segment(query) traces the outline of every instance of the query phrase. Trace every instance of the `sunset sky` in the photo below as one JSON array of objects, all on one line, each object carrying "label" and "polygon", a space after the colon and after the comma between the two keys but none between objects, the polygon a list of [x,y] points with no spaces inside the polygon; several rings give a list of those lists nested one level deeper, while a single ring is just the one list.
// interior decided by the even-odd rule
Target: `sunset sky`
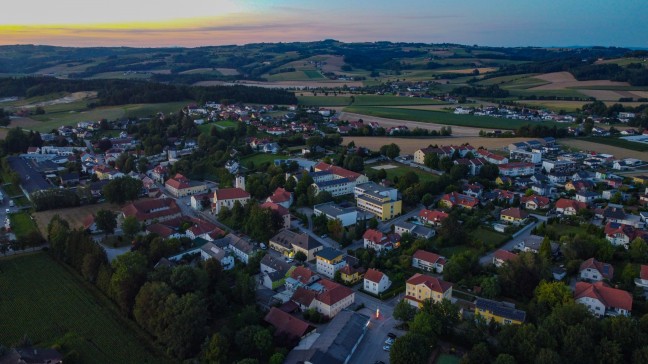
[{"label": "sunset sky", "polygon": [[345,41],[370,41],[383,40],[433,43],[446,42],[500,46],[562,46],[587,45],[648,47],[648,0],[456,0],[452,1],[424,0],[327,0],[323,1],[293,0],[22,0],[0,6],[0,44],[41,44],[75,46],[191,46],[320,40],[330,38]]}]

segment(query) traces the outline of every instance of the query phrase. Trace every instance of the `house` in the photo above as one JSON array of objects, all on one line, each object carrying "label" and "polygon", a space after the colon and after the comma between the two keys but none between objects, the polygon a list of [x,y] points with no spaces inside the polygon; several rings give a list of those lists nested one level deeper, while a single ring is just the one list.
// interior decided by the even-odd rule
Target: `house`
[{"label": "house", "polygon": [[449,215],[443,211],[422,209],[418,214],[418,218],[421,223],[426,224],[437,226],[440,226],[441,224]]},{"label": "house", "polygon": [[227,246],[238,259],[245,264],[248,264],[250,257],[257,251],[252,244],[246,240],[232,233],[230,233],[220,240],[223,242],[227,242]]},{"label": "house", "polygon": [[480,184],[477,183],[473,184],[466,184],[463,188],[463,189],[462,193],[469,196],[476,198],[480,198],[481,197],[484,190],[484,187]]},{"label": "house", "polygon": [[477,206],[479,202],[479,200],[473,197],[457,193],[458,192],[454,192],[443,195],[439,203],[442,207],[443,206],[447,208],[451,208],[455,206],[460,206],[464,208],[471,209]]},{"label": "house", "polygon": [[171,195],[176,198],[193,195],[202,194],[207,192],[208,188],[206,184],[202,182],[198,182],[192,181],[187,178],[181,174],[178,173],[173,177],[169,179],[165,182],[165,186]]},{"label": "house", "polygon": [[316,216],[323,214],[326,216],[327,220],[340,220],[343,227],[347,227],[356,224],[358,217],[358,212],[356,208],[351,206],[347,207],[343,207],[332,202],[328,202],[321,204],[315,205],[313,208],[313,214]]},{"label": "house", "polygon": [[242,206],[246,205],[250,198],[250,194],[244,190],[235,186],[234,188],[227,188],[219,189],[214,192],[214,196],[212,204],[212,213],[218,214],[222,208],[228,208],[230,209],[234,206],[235,202],[239,202]]},{"label": "house", "polygon": [[425,300],[430,300],[436,303],[440,302],[444,299],[452,300],[452,284],[437,278],[417,273],[406,281],[406,295],[404,298],[409,304],[417,308],[421,308]]},{"label": "house", "polygon": [[498,166],[500,175],[505,176],[511,177],[528,176],[535,174],[535,164],[526,162],[509,162],[511,163],[502,164]]},{"label": "house", "polygon": [[84,230],[86,230],[93,234],[97,233],[99,230],[97,227],[95,220],[94,215],[90,214],[84,218],[83,223]]},{"label": "house", "polygon": [[588,283],[586,282],[577,282],[575,287],[574,296],[575,302],[586,305],[590,312],[599,317],[608,316],[619,316],[617,315],[629,316],[632,309],[632,304],[633,300],[631,294],[622,290],[610,287],[603,282]]},{"label": "house", "polygon": [[368,212],[376,216],[379,220],[383,221],[391,219],[401,214],[402,208],[402,201],[398,196],[398,190],[394,188],[384,187],[373,182],[370,182],[357,185],[354,189],[354,196],[356,197],[357,209]]},{"label": "house", "polygon": [[124,218],[132,216],[136,218],[138,222],[148,225],[155,222],[161,222],[181,217],[181,211],[175,200],[170,198],[162,198],[164,199],[142,200],[136,201],[122,208],[122,214]]},{"label": "house", "polygon": [[493,321],[499,324],[507,325],[508,324],[521,325],[525,320],[526,315],[525,311],[519,310],[515,308],[515,305],[508,303],[491,300],[483,298],[477,298],[475,305],[475,315],[483,317],[488,322]]},{"label": "house", "polygon": [[283,222],[282,228],[287,229],[291,228],[291,215],[289,210],[283,206],[272,202],[265,202],[259,206],[262,208],[268,209],[275,213],[280,217]]},{"label": "house", "polygon": [[601,197],[598,193],[589,191],[582,191],[576,193],[574,198],[576,201],[588,204],[592,204],[595,200],[600,198]]},{"label": "house", "polygon": [[312,284],[320,279],[320,277],[307,267],[301,266],[297,266],[289,269],[289,278],[299,283],[299,285],[308,286]]},{"label": "house", "polygon": [[78,185],[80,181],[78,173],[64,173],[66,174],[62,174],[59,178],[59,180],[62,186],[66,186],[69,187]]},{"label": "house", "polygon": [[603,279],[612,280],[614,272],[613,266],[607,263],[600,262],[593,258],[591,258],[581,263],[579,270],[579,275],[580,279],[590,281],[602,281]]},{"label": "house", "polygon": [[395,233],[401,236],[405,233],[407,233],[415,237],[419,237],[427,239],[432,237],[435,235],[435,231],[427,227],[411,223],[406,221],[402,221],[394,224],[394,229]]},{"label": "house", "polygon": [[205,203],[208,207],[209,206],[211,205],[210,194],[206,193],[205,194],[193,195],[191,196],[190,201],[191,208],[198,211],[202,211],[205,207],[204,206]]},{"label": "house", "polygon": [[317,272],[331,279],[335,276],[335,272],[339,270],[344,267],[347,263],[344,259],[344,253],[338,250],[328,247],[316,252],[316,268]]},{"label": "house", "polygon": [[389,279],[387,275],[375,269],[369,268],[364,276],[364,291],[375,295],[379,295],[388,289],[392,283]]},{"label": "house", "polygon": [[293,193],[285,190],[284,188],[278,187],[271,196],[266,199],[266,202],[271,202],[282,206],[287,209],[290,207],[293,202]]},{"label": "house", "polygon": [[266,254],[261,260],[260,265],[260,277],[261,277],[263,286],[270,289],[276,289],[284,285],[288,273],[292,266],[280,258],[275,257],[270,254]]},{"label": "house", "polygon": [[426,271],[437,273],[439,274],[443,272],[444,267],[446,263],[446,258],[437,254],[423,250],[419,249],[414,254],[412,257],[412,267],[420,269]]},{"label": "house", "polygon": [[641,265],[639,278],[635,279],[635,286],[643,288],[645,292],[646,291],[648,290],[648,265]]},{"label": "house", "polygon": [[278,308],[272,307],[263,320],[275,328],[274,335],[287,337],[291,339],[296,339],[300,340],[312,333],[316,332],[316,328],[304,321]]},{"label": "house", "polygon": [[149,176],[155,181],[159,183],[163,183],[166,178],[169,172],[167,167],[162,165],[158,165],[149,172]]},{"label": "house", "polygon": [[639,230],[634,227],[630,225],[623,224],[614,222],[608,222],[605,227],[604,232],[607,240],[611,242],[615,246],[622,246],[627,249],[632,241],[637,238],[641,238],[648,241],[648,231]]},{"label": "house", "polygon": [[536,194],[528,196],[524,196],[520,198],[520,203],[524,205],[527,210],[543,210],[549,207],[550,203],[549,198],[543,196],[535,195]]},{"label": "house", "polygon": [[293,257],[297,252],[301,252],[306,256],[306,260],[309,261],[315,259],[316,254],[324,249],[323,245],[309,235],[304,233],[296,233],[287,229],[283,229],[269,240],[269,244],[270,248],[279,252],[289,257]]},{"label": "house", "polygon": [[378,230],[372,229],[367,229],[363,235],[364,249],[372,249],[379,253],[385,250],[390,250],[398,246],[400,242],[400,236],[397,234],[385,234]]},{"label": "house", "polygon": [[587,204],[578,201],[562,198],[556,202],[555,207],[557,213],[562,214],[568,216],[573,216],[577,214],[581,209],[587,209]]},{"label": "house", "polygon": [[224,249],[220,248],[213,243],[209,242],[203,245],[200,249],[201,258],[204,260],[213,259],[217,260],[221,265],[223,270],[228,270],[233,269],[235,264],[233,256],[227,253]]},{"label": "house", "polygon": [[518,207],[513,208],[509,208],[505,209],[500,212],[500,220],[517,225],[524,223],[529,214],[525,211]]},{"label": "house", "polygon": [[346,284],[353,284],[357,282],[363,278],[364,272],[363,268],[355,268],[349,264],[347,264],[339,270],[341,273],[341,280]]},{"label": "house", "polygon": [[497,267],[499,268],[507,262],[513,260],[517,258],[517,254],[511,252],[506,250],[500,249],[499,249],[493,253],[493,259],[492,263]]},{"label": "house", "polygon": [[353,304],[355,300],[355,292],[349,288],[342,285],[326,279],[322,279],[319,283],[324,287],[324,291],[316,296],[314,301],[316,309],[318,312],[326,317],[331,318],[335,316],[345,308]]},{"label": "house", "polygon": [[575,191],[579,192],[584,191],[589,191],[593,189],[595,187],[594,183],[588,180],[584,180],[580,179],[582,180],[576,180],[568,181],[565,185],[564,187],[566,191]]}]

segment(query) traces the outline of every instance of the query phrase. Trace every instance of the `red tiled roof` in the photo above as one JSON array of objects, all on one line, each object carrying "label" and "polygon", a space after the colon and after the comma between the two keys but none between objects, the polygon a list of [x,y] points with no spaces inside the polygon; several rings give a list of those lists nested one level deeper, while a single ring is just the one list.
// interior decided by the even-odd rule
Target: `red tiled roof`
[{"label": "red tiled roof", "polygon": [[270,202],[279,203],[290,201],[291,197],[292,194],[284,189],[280,187],[278,187],[274,192],[268,199]]},{"label": "red tiled roof", "polygon": [[640,274],[640,279],[644,280],[648,280],[648,265],[641,265]]},{"label": "red tiled roof", "polygon": [[421,260],[432,263],[436,263],[438,261],[442,258],[440,255],[434,253],[419,249],[414,253],[413,258]]},{"label": "red tiled roof", "polygon": [[455,192],[451,192],[453,193],[446,194],[442,196],[441,200],[450,202],[453,206],[458,205],[470,207],[473,207],[477,205],[479,201],[475,198]]},{"label": "red tiled roof", "polygon": [[550,202],[549,198],[542,196],[534,195],[530,195],[532,196],[525,196],[521,197],[520,202],[524,204],[525,204],[530,201],[534,201],[537,206],[542,207],[547,206]]},{"label": "red tiled roof", "polygon": [[250,197],[249,193],[240,188],[222,188],[224,189],[219,189],[215,191],[215,199],[218,200],[241,199]]},{"label": "red tiled roof", "polygon": [[494,258],[498,260],[504,261],[504,262],[517,258],[517,255],[509,251],[498,249],[494,254]]},{"label": "red tiled roof", "polygon": [[380,244],[383,240],[384,236],[383,233],[377,230],[373,229],[367,229],[363,235],[363,239],[365,239],[371,241],[375,244]]},{"label": "red tiled roof", "polygon": [[629,312],[632,310],[632,301],[633,303],[632,295],[626,291],[610,287],[602,282],[591,283],[583,282],[577,282],[575,288],[574,297],[576,300],[583,297],[587,297],[599,300],[606,308],[618,308],[626,310]]},{"label": "red tiled roof", "polygon": [[290,274],[291,278],[298,280],[302,283],[306,284],[307,283],[308,283],[313,276],[314,272],[306,267],[298,266]]},{"label": "red tiled roof", "polygon": [[384,275],[383,273],[377,270],[371,268],[370,267],[365,274],[364,279],[372,282],[379,283]]},{"label": "red tiled roof", "polygon": [[604,232],[607,236],[612,236],[616,234],[621,234],[626,235],[629,239],[631,241],[638,237],[645,239],[648,232],[641,230],[639,230],[630,225],[628,225],[612,222],[608,222],[605,227]]},{"label": "red tiled roof", "polygon": [[432,290],[436,292],[443,293],[450,289],[452,286],[452,284],[437,278],[418,273],[407,280],[407,284],[418,285],[422,284],[426,286]]},{"label": "red tiled roof", "polygon": [[317,292],[307,289],[303,287],[298,287],[295,291],[291,299],[293,301],[300,305],[308,307],[317,296]]},{"label": "red tiled roof", "polygon": [[150,224],[146,229],[149,233],[153,233],[158,235],[163,238],[167,238],[168,237],[174,233],[174,230],[167,226],[159,223],[155,224]]},{"label": "red tiled roof", "polygon": [[501,216],[509,216],[515,219],[522,219],[527,218],[529,214],[525,211],[519,208],[520,207],[517,207],[513,208],[509,208],[501,211]]},{"label": "red tiled roof", "polygon": [[351,289],[347,287],[329,280],[325,279],[319,282],[326,287],[326,290],[317,297],[318,301],[329,306],[331,306],[346,298],[354,293]]},{"label": "red tiled roof", "polygon": [[534,167],[534,163],[522,162],[509,162],[511,163],[502,164],[498,166],[500,170],[503,169],[510,169],[525,168]]},{"label": "red tiled roof", "polygon": [[419,218],[423,218],[425,220],[433,222],[439,222],[443,220],[449,216],[448,214],[442,211],[434,210],[430,210],[424,209],[419,212]]},{"label": "red tiled roof", "polygon": [[94,216],[91,214],[90,214],[83,219],[83,226],[85,229],[89,229],[92,225],[94,222]]},{"label": "red tiled roof", "polygon": [[578,211],[578,210],[587,208],[587,204],[585,203],[573,200],[561,198],[556,203],[556,208],[559,209],[566,209],[570,207]]},{"label": "red tiled roof", "polygon": [[285,333],[291,336],[301,338],[314,329],[314,327],[305,322],[273,306],[263,320],[267,322],[276,328],[275,335]]},{"label": "red tiled roof", "polygon": [[180,213],[181,211],[175,200],[168,198],[163,199],[143,200],[134,202],[122,208],[122,212],[126,217],[131,216],[135,216],[138,221],[149,220]]},{"label": "red tiled roof", "polygon": [[273,202],[266,202],[260,205],[261,208],[267,208],[273,211],[276,211],[280,216],[284,216],[290,214],[289,210],[284,207]]},{"label": "red tiled roof", "polygon": [[612,279],[614,271],[613,266],[607,263],[600,262],[594,259],[595,258],[590,258],[582,263],[579,268],[579,272],[584,270],[588,268],[593,268],[599,271],[603,277],[608,279]]},{"label": "red tiled roof", "polygon": [[347,264],[342,268],[340,270],[341,274],[352,275],[357,272],[361,273],[362,274],[364,269],[362,268],[357,269],[348,264]]},{"label": "red tiled roof", "polygon": [[343,178],[347,178],[353,181],[362,175],[356,172],[355,172],[336,166],[331,165],[323,162],[318,162],[314,167],[314,171],[328,171]]}]

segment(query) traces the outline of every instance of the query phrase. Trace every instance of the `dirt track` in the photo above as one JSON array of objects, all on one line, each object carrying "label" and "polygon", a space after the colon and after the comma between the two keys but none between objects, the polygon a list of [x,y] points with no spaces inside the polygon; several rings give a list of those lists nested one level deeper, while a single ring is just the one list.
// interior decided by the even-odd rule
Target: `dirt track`
[{"label": "dirt track", "polygon": [[[353,121],[361,119],[365,122],[376,122],[381,126],[386,128],[404,125],[411,129],[416,127],[431,130],[440,130],[441,127],[446,127],[449,125],[436,124],[432,123],[411,121],[406,120],[390,119],[371,116],[346,112],[341,112],[338,117],[342,120],[346,120]],[[451,125],[453,136],[460,137],[475,137],[479,136],[479,130],[490,131],[491,129],[476,128]],[[442,106],[447,107],[447,105],[443,105]]]},{"label": "dirt track", "polygon": [[531,138],[494,138],[472,137],[434,137],[417,139],[409,138],[375,137],[343,137],[343,144],[345,145],[352,141],[358,146],[362,146],[373,150],[377,150],[382,146],[387,144],[396,143],[400,148],[402,154],[412,154],[417,150],[426,147],[431,144],[446,145],[459,145],[468,143],[476,148],[480,147],[484,147],[488,149],[500,149],[511,143],[529,140]]}]

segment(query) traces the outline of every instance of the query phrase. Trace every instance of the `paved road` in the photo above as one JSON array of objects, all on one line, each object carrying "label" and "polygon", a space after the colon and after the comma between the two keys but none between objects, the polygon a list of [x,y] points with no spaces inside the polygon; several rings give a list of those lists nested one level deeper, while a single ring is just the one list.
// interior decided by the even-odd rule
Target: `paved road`
[{"label": "paved road", "polygon": [[417,205],[414,209],[402,215],[391,220],[379,223],[378,229],[384,232],[389,232],[391,228],[391,225],[399,223],[404,221],[412,217],[417,216],[419,212],[425,206],[421,205]]},{"label": "paved road", "polygon": [[489,252],[485,255],[480,258],[480,264],[484,266],[492,263],[493,259],[493,255],[495,251],[499,249],[511,251],[515,246],[523,241],[531,235],[531,232],[536,226],[545,221],[547,221],[547,217],[540,215],[531,214],[538,219],[535,223],[528,225],[522,230],[517,232],[515,236],[503,245],[497,249]]}]

